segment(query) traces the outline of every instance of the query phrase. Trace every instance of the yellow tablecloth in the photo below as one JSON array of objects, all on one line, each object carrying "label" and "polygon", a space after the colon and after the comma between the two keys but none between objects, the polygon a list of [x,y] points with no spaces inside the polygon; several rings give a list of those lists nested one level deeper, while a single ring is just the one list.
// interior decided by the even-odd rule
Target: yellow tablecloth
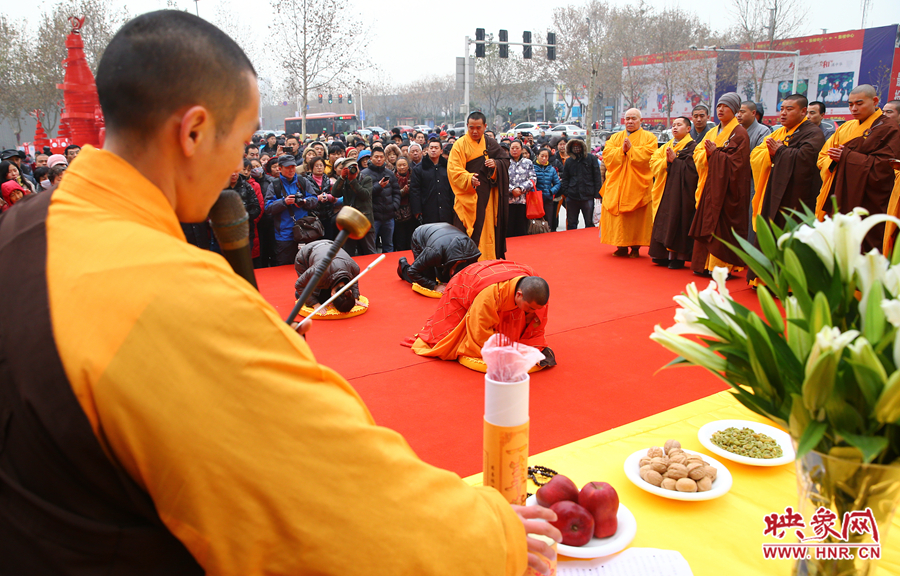
[{"label": "yellow tablecloth", "polygon": [[[569,477],[580,487],[591,481],[607,481],[615,487],[622,503],[631,510],[637,521],[637,534],[631,546],[677,550],[687,559],[695,576],[750,575],[790,575],[793,562],[788,560],[765,560],[762,554],[762,544],[781,542],[770,536],[763,536],[764,516],[773,512],[783,513],[786,506],[796,507],[798,499],[794,464],[775,467],[756,467],[739,464],[710,453],[700,443],[697,436],[698,429],[712,420],[741,419],[772,423],[740,405],[729,392],[722,392],[600,434],[529,457],[529,465],[545,465]],[[623,466],[625,458],[638,450],[661,445],[669,438],[679,440],[684,448],[710,455],[726,466],[733,476],[734,483],[729,493],[715,500],[700,502],[683,502],[661,498],[637,488],[625,476]],[[882,539],[882,559],[878,566],[877,576],[900,576],[900,515],[897,516],[886,540]],[[482,475],[478,474],[465,479],[472,485],[481,484]]]}]

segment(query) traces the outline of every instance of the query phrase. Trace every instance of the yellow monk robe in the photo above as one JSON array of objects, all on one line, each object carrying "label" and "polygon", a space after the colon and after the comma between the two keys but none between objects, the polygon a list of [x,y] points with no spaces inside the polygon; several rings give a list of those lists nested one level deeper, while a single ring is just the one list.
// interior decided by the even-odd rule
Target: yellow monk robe
[{"label": "yellow monk robe", "polygon": [[[728,125],[723,128],[718,124],[708,131],[695,149],[693,157],[698,174],[698,184],[696,194],[696,206],[699,207],[701,197],[707,179],[709,166],[705,146],[703,142],[707,140],[713,140],[719,149],[729,140],[733,130],[740,124],[735,117]],[[711,271],[716,267],[725,267],[731,272],[743,271],[743,267],[737,267],[708,253],[705,269]]]},{"label": "yellow monk robe", "polygon": [[857,120],[850,120],[841,125],[835,133],[826,141],[819,154],[817,162],[823,182],[816,204],[816,216],[821,222],[826,214],[824,207],[832,188],[835,172],[830,169],[833,161],[827,154],[829,149],[843,145],[850,141],[863,136],[866,132],[883,113],[880,109],[876,109],[874,113],[862,123]]},{"label": "yellow monk robe", "polygon": [[86,145],[52,197],[47,220],[47,281],[55,344],[75,395],[104,450],[150,495],[162,520],[209,574],[220,576],[260,576],[264,574],[490,574],[520,576],[526,568],[526,540],[522,523],[496,489],[470,489],[457,475],[422,462],[399,433],[376,425],[361,398],[344,378],[316,361],[305,340],[292,330],[252,286],[236,275],[220,255],[187,244],[175,213],[163,192],[119,156]]},{"label": "yellow monk robe", "polygon": [[[657,139],[651,132],[640,129],[630,134],[625,131],[617,132],[607,140],[603,154],[603,161],[607,168],[606,179],[601,192],[603,208],[601,214],[600,231],[602,243],[620,247],[631,246],[649,246],[652,233],[652,221],[651,190],[653,183],[653,176],[650,166],[651,157],[658,147]],[[633,145],[626,155],[622,148],[626,136]]]},{"label": "yellow monk robe", "polygon": [[481,348],[493,334],[501,332],[509,336],[515,341],[542,349],[547,345],[544,336],[547,314],[547,306],[543,307],[533,314],[524,315],[514,301],[517,283],[525,276],[518,276],[514,278],[490,285],[478,293],[462,320],[453,330],[431,347],[421,338],[417,338],[411,349],[420,356],[435,357],[447,360],[456,360],[460,355],[481,358]]},{"label": "yellow monk robe", "polygon": [[783,126],[767,137],[755,148],[751,151],[750,160],[754,183],[756,192],[752,200],[753,216],[751,222],[754,232],[756,229],[756,218],[761,212],[768,182],[774,164],[766,143],[770,139],[789,144],[790,138],[795,132],[808,119],[804,118],[798,125],[788,130]]},{"label": "yellow monk robe", "polygon": [[[480,261],[503,258],[505,253],[505,237],[497,238],[498,235],[505,236],[506,223],[500,216],[500,187],[496,184],[492,185],[488,178],[495,178],[503,172],[501,180],[506,182],[508,189],[508,172],[503,171],[501,162],[496,163],[501,170],[484,168],[476,172],[470,171],[474,167],[470,163],[482,159],[492,151],[488,149],[489,139],[483,135],[480,142],[476,142],[467,134],[455,142],[449,156],[447,167],[448,178],[455,197],[454,204],[454,211],[468,235],[476,242],[481,253]],[[472,187],[471,178],[476,173],[479,177],[480,182],[479,191]],[[492,138],[489,143],[494,147],[499,148]]]},{"label": "yellow monk robe", "polygon": [[[900,218],[900,170],[895,169],[895,174],[894,185],[888,207],[887,214],[895,217]],[[891,254],[894,246],[894,235],[897,229],[897,225],[891,221],[885,222],[885,232],[882,250],[882,254],[887,255]]]},{"label": "yellow monk robe", "polygon": [[668,162],[666,152],[667,149],[673,149],[676,154],[685,147],[688,143],[693,141],[688,133],[680,141],[670,140],[664,145],[656,150],[651,157],[650,162],[651,171],[654,178],[654,183],[651,191],[653,220],[655,220],[656,216],[665,188],[668,172]]}]

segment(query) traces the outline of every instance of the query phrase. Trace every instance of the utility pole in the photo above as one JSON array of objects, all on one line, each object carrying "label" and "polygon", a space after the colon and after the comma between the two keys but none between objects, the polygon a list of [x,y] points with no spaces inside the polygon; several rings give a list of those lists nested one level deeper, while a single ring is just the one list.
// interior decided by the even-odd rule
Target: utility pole
[{"label": "utility pole", "polygon": [[197,16],[199,17],[199,7],[198,0],[194,0],[195,2],[195,8]]},{"label": "utility pole", "polygon": [[465,117],[468,118],[469,112],[470,97],[469,92],[470,83],[469,70],[469,62],[470,56],[469,49],[471,42],[470,38],[467,34],[465,37],[464,64],[464,97]]},{"label": "utility pole", "polygon": [[[593,105],[595,93],[594,82],[596,73],[594,57],[594,44],[592,38],[591,22],[590,17],[586,18],[588,41],[589,56],[591,71],[587,96],[588,100],[587,113],[585,131],[585,146],[587,151],[591,151],[591,134],[593,127]],[[584,118],[584,111],[582,108],[582,117]]]}]

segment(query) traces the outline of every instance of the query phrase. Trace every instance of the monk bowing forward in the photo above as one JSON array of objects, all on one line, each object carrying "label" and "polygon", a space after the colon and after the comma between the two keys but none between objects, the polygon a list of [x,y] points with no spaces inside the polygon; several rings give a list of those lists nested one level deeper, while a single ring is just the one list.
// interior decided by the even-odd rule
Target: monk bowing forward
[{"label": "monk bowing forward", "polygon": [[601,192],[603,203],[600,225],[601,243],[618,246],[613,255],[639,258],[639,248],[650,244],[652,224],[651,189],[654,181],[650,166],[650,158],[658,148],[657,137],[641,128],[641,112],[633,107],[625,113],[625,130],[611,136],[604,147],[603,161],[607,168],[607,177]]}]

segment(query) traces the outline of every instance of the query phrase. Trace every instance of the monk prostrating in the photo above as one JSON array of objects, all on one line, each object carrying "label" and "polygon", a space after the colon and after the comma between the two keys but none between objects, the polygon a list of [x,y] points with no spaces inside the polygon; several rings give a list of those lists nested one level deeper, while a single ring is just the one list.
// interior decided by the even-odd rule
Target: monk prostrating
[{"label": "monk prostrating", "polygon": [[436,311],[418,334],[411,348],[419,355],[455,360],[461,356],[481,359],[481,348],[491,335],[501,332],[513,341],[540,349],[544,352],[545,358],[540,365],[547,366],[555,365],[552,352],[547,346],[545,338],[549,295],[549,287],[546,281],[536,276],[532,268],[509,261],[493,260],[472,264],[454,276],[448,283]]},{"label": "monk prostrating", "polygon": [[447,172],[454,196],[454,225],[465,232],[476,244],[482,255],[481,260],[504,258],[506,249],[506,235],[509,200],[509,154],[496,140],[485,135],[486,117],[480,112],[474,112],[467,118],[467,133],[454,143],[448,159]]}]

